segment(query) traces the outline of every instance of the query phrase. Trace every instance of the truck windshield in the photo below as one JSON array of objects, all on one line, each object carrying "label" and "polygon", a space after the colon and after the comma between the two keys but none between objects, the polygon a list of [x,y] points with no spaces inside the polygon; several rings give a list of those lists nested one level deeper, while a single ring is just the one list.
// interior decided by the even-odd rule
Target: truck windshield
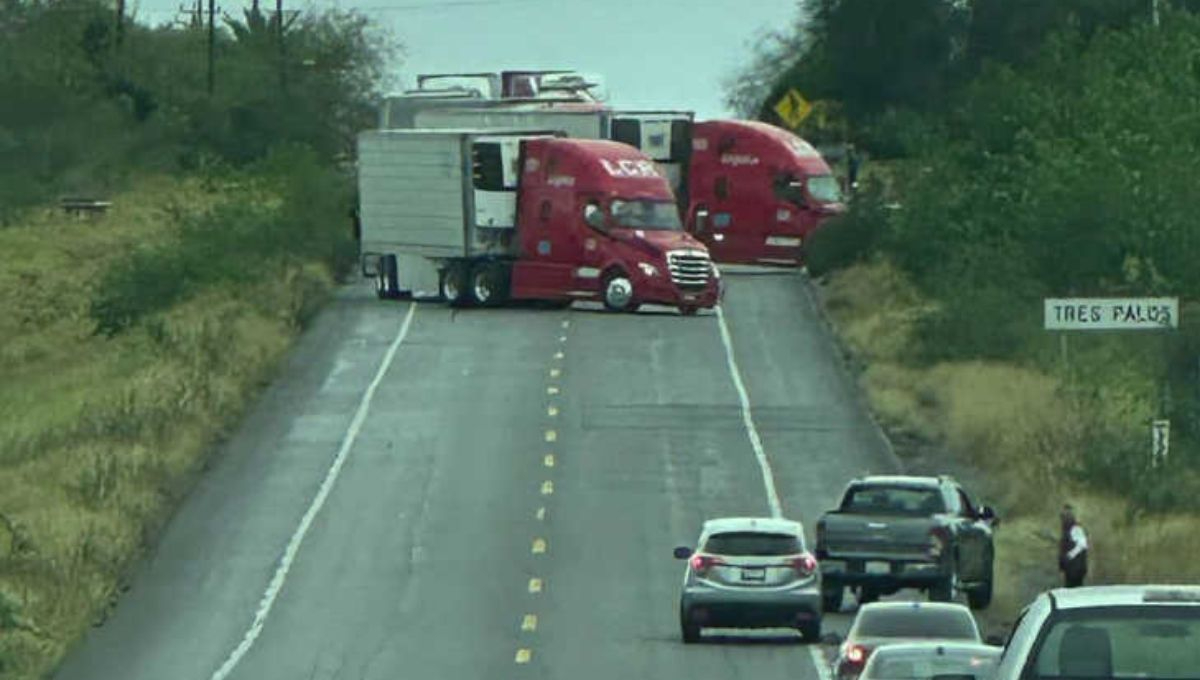
[{"label": "truck windshield", "polygon": [[834,203],[841,202],[842,198],[839,185],[836,179],[830,175],[810,176],[807,181],[807,189],[812,198],[821,203]]},{"label": "truck windshield", "polygon": [[931,515],[946,512],[946,505],[940,491],[934,488],[920,488],[896,486],[865,486],[849,490],[841,507],[842,512],[862,514],[899,515]]},{"label": "truck windshield", "polygon": [[630,200],[618,199],[611,202],[611,213],[618,227],[622,227],[649,230],[681,230],[682,226],[678,214],[677,207],[674,203],[666,201],[644,200]]},{"label": "truck windshield", "polygon": [[1034,678],[1152,678],[1156,680],[1200,679],[1200,614],[1195,606],[1140,606],[1134,607],[1092,608],[1062,611],[1059,618],[1050,625],[1035,652]]}]

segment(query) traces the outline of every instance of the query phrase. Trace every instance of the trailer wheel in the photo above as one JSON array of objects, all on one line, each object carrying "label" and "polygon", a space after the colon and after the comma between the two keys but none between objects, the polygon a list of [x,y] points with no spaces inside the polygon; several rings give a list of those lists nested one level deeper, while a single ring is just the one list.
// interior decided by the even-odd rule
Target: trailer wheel
[{"label": "trailer wheel", "polygon": [[471,298],[481,306],[495,306],[506,300],[508,296],[509,276],[508,268],[499,263],[482,264],[475,269],[471,278]]},{"label": "trailer wheel", "polygon": [[451,306],[457,307],[465,304],[469,301],[466,267],[458,264],[450,264],[443,270],[441,278],[441,294],[444,300]]},{"label": "trailer wheel", "polygon": [[699,307],[692,305],[684,305],[679,307],[680,313],[685,316],[693,316],[697,314]]},{"label": "trailer wheel", "polygon": [[395,299],[399,297],[398,274],[397,261],[395,255],[387,255],[380,258],[376,278],[376,294],[379,299]]},{"label": "trailer wheel", "polygon": [[608,310],[618,312],[625,312],[634,311],[633,298],[634,291],[632,281],[622,270],[614,269],[607,273],[603,279],[602,287],[603,303]]}]

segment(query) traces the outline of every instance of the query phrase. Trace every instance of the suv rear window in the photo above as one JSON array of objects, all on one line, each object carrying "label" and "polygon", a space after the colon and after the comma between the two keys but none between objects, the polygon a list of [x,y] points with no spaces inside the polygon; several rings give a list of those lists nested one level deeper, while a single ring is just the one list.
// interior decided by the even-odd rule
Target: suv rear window
[{"label": "suv rear window", "polygon": [[952,610],[916,609],[899,609],[897,610],[879,610],[862,612],[855,629],[855,637],[927,638],[979,641],[978,633],[971,616],[968,612]]},{"label": "suv rear window", "polygon": [[705,543],[704,552],[711,554],[733,556],[777,556],[798,554],[804,552],[804,548],[798,537],[786,534],[755,532],[726,532],[711,535]]},{"label": "suv rear window", "polygon": [[1200,607],[1150,606],[1139,607],[1095,608],[1062,611],[1048,626],[1034,653],[1034,678],[1114,677],[1119,678],[1153,678],[1157,680],[1200,679]]},{"label": "suv rear window", "polygon": [[844,512],[863,514],[902,515],[929,515],[947,512],[946,504],[940,490],[933,488],[926,488],[891,486],[864,486],[852,489],[847,494],[840,509]]}]

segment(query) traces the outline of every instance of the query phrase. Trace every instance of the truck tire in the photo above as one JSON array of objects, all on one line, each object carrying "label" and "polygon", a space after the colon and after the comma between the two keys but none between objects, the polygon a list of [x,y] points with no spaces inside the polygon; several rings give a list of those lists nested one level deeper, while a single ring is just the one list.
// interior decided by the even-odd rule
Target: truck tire
[{"label": "truck tire", "polygon": [[628,312],[634,310],[633,297],[634,292],[632,281],[626,273],[618,269],[613,269],[608,272],[602,280],[601,294],[605,308],[615,312]]},{"label": "truck tire", "polygon": [[378,299],[384,300],[391,299],[396,299],[400,297],[398,283],[398,269],[395,255],[385,255],[380,258],[376,278],[376,292]]},{"label": "truck tire", "polygon": [[469,299],[467,276],[467,268],[459,264],[450,264],[444,270],[441,277],[441,294],[444,300],[452,307],[464,306]]},{"label": "truck tire", "polygon": [[835,586],[823,586],[821,591],[822,599],[822,605],[824,613],[838,613],[843,605],[845,588],[841,585]]},{"label": "truck tire", "polygon": [[821,635],[821,619],[816,619],[818,620],[803,623],[798,626],[798,630],[805,641],[816,643],[820,641]]},{"label": "truck tire", "polygon": [[498,305],[505,301],[508,296],[509,275],[507,267],[499,263],[486,263],[476,267],[472,273],[471,280],[471,299],[480,306],[491,307]]}]

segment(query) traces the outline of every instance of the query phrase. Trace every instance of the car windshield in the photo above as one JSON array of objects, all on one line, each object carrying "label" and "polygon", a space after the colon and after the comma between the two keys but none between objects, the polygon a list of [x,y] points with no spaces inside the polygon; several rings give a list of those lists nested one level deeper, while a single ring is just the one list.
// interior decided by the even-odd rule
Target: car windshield
[{"label": "car windshield", "polygon": [[945,502],[939,490],[935,488],[922,488],[891,486],[867,486],[853,489],[849,492],[841,508],[843,512],[862,514],[903,515],[929,515],[946,512]]},{"label": "car windshield", "polygon": [[674,203],[668,201],[646,200],[642,199],[636,200],[616,199],[611,202],[611,213],[617,225],[621,227],[651,230],[678,230],[682,229],[677,207]]},{"label": "car windshield", "polygon": [[978,632],[971,615],[968,611],[956,609],[904,608],[871,610],[861,612],[853,634],[859,638],[873,638],[877,637],[898,638],[938,639],[979,641]]},{"label": "car windshield", "polygon": [[1064,611],[1047,629],[1033,654],[1035,678],[1150,678],[1158,680],[1200,679],[1200,617],[1195,607],[1141,607],[1103,608]]},{"label": "car windshield", "polygon": [[987,677],[995,667],[997,658],[994,654],[982,654],[962,651],[939,654],[935,649],[919,652],[892,652],[885,647],[874,653],[863,675],[861,680],[948,680],[955,678],[975,680]]},{"label": "car windshield", "polygon": [[807,190],[812,198],[821,203],[835,203],[843,201],[840,188],[838,181],[831,175],[820,175],[808,178],[807,183]]},{"label": "car windshield", "polygon": [[798,537],[787,534],[755,532],[725,532],[711,535],[704,544],[704,552],[711,554],[733,556],[775,556],[799,554],[805,550]]}]

